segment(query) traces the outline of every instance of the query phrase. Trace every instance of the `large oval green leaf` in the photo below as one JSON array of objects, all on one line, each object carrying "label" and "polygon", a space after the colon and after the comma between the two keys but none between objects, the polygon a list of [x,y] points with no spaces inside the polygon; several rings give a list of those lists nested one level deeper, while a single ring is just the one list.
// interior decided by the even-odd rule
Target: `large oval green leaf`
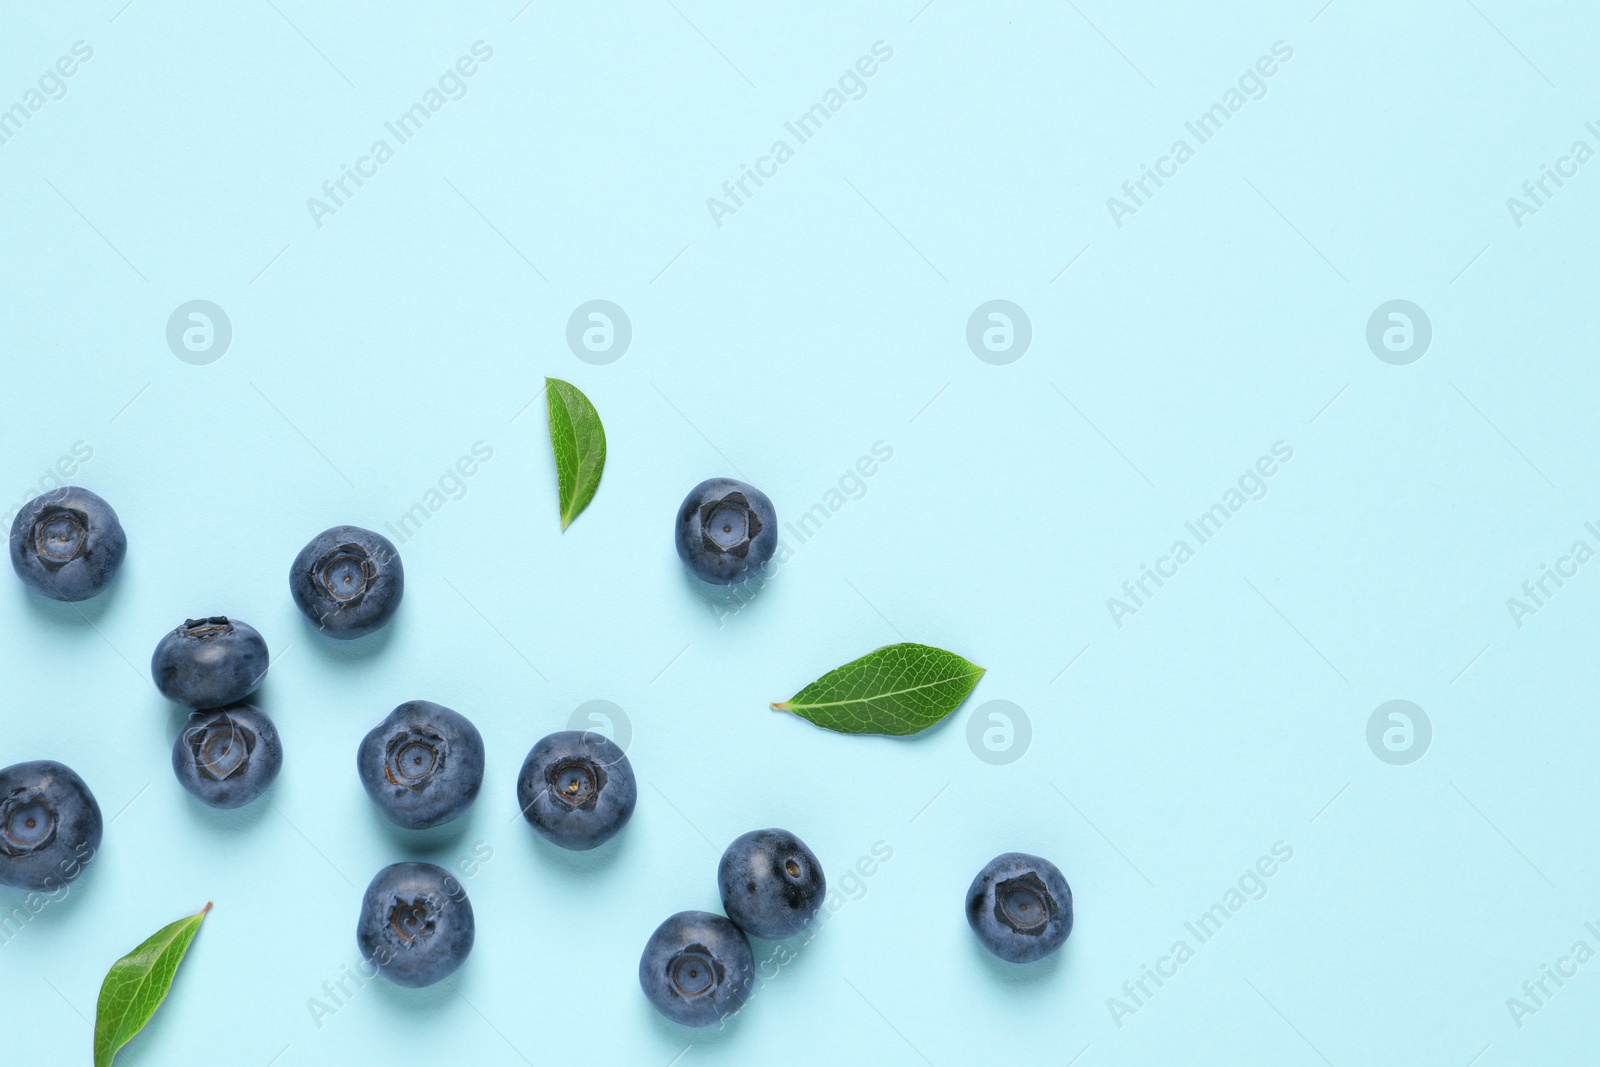
[{"label": "large oval green leaf", "polygon": [[593,405],[583,393],[570,383],[546,377],[549,429],[558,477],[558,488],[562,530],[566,529],[593,499],[602,475],[606,457],[606,439],[602,423]]},{"label": "large oval green leaf", "polygon": [[153,1016],[167,995],[178,967],[212,905],[208,903],[200,912],[167,925],[113,965],[103,982],[98,1001],[94,1033],[94,1067],[109,1067],[115,1055]]},{"label": "large oval green leaf", "polygon": [[916,643],[903,643],[883,647],[823,675],[789,700],[771,705],[774,710],[792,712],[819,726],[843,733],[902,735],[914,734],[943,719],[962,703],[986,671],[952,652]]}]

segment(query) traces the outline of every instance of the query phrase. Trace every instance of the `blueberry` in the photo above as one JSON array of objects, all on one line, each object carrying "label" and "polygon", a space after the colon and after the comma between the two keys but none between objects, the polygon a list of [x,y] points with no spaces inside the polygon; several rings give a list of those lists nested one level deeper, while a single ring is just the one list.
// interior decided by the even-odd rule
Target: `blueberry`
[{"label": "blueberry", "polygon": [[778,540],[777,518],[772,502],[763,492],[741,481],[721,478],[705,480],[691,490],[679,508],[675,530],[677,553],[692,573],[707,583],[726,585],[757,576],[774,554]]},{"label": "blueberry", "polygon": [[14,570],[24,583],[38,593],[59,601],[80,601],[97,595],[108,586],[126,556],[127,538],[115,512],[104,499],[85,489],[68,485],[43,494],[26,503],[15,515],[10,536],[10,554]]},{"label": "blueberry", "polygon": [[103,823],[99,807],[84,781],[68,767],[53,761],[43,760],[15,764],[0,771],[0,884],[36,891],[54,891],[77,877],[97,853],[102,839]]},{"label": "blueberry", "polygon": [[400,705],[366,735],[358,748],[357,767],[361,782],[374,803],[393,823],[408,829],[424,829],[450,822],[463,814],[479,794],[484,772],[484,747],[480,733],[468,719],[447,707],[418,699]]},{"label": "blueberry", "polygon": [[1038,960],[1056,951],[1067,939],[1073,927],[1073,905],[1071,889],[1058,868],[1047,860],[1025,853],[1005,853],[994,858],[978,873],[967,893],[967,918],[982,945],[1004,961],[1022,963]]},{"label": "blueberry", "polygon": [[530,750],[517,780],[518,801],[525,818],[543,837],[565,849],[580,851],[595,848],[617,834],[631,817],[638,794],[631,765],[619,746],[601,734],[585,731],[560,731],[543,738]]},{"label": "blueberry", "polygon": [[247,704],[192,713],[173,745],[172,766],[180,784],[203,803],[214,808],[237,808],[251,803],[274,781],[282,767],[282,746],[275,726],[262,711]]},{"label": "blueberry", "polygon": [[683,911],[668,918],[651,935],[640,958],[639,979],[645,996],[664,1017],[691,1028],[708,1026],[739,1012],[754,989],[755,964],[751,947],[744,933],[725,917],[701,911]]},{"label": "blueberry", "polygon": [[464,963],[474,946],[475,925],[472,907],[460,880],[439,866],[421,862],[399,862],[382,869],[373,878],[363,898],[357,926],[357,941],[363,956],[381,975],[398,985],[414,988],[430,985],[450,975]]},{"label": "blueberry", "polygon": [[725,851],[718,866],[718,882],[723,906],[729,918],[750,936],[781,940],[803,931],[812,921],[820,909],[827,888],[823,870],[814,853],[796,836],[780,828],[751,831],[737,838]]},{"label": "blueberry", "polygon": [[299,610],[330,637],[345,640],[361,637],[385,625],[399,606],[404,590],[404,572],[397,549],[391,541],[377,533],[349,525],[330,528],[311,540],[298,554],[290,571],[290,590]]},{"label": "blueberry", "polygon": [[215,708],[241,701],[255,691],[265,676],[270,658],[265,641],[254,628],[240,620],[219,616],[189,620],[166,635],[158,644],[152,658],[151,671],[158,690],[170,701],[195,709]]}]

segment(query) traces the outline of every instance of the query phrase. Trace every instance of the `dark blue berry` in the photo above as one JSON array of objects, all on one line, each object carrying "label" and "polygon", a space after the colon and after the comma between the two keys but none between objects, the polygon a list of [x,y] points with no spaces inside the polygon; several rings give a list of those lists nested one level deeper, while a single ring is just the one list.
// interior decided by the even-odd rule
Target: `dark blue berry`
[{"label": "dark blue berry", "polygon": [[108,586],[123,561],[128,541],[115,512],[103,498],[83,488],[68,486],[49,491],[28,502],[15,515],[10,536],[10,553],[13,566],[20,579],[35,592],[59,601],[80,601],[97,595]]},{"label": "dark blue berry", "polygon": [[675,529],[677,553],[692,573],[707,583],[726,585],[756,577],[774,554],[778,540],[777,514],[771,501],[763,492],[741,481],[719,478],[704,481],[692,489],[679,508]]},{"label": "dark blue berry", "polygon": [[815,854],[796,836],[782,829],[763,829],[741,835],[725,851],[718,866],[718,882],[723,906],[729,918],[749,935],[767,939],[782,939],[801,932],[811,923],[821,907],[826,890],[825,874]]},{"label": "dark blue berry", "polygon": [[656,929],[646,944],[639,965],[639,981],[646,998],[665,1017],[684,1026],[701,1027],[712,1025],[739,1012],[754,989],[755,964],[752,950],[744,933],[725,917],[701,911],[684,911],[671,916]]},{"label": "dark blue berry", "polygon": [[84,781],[68,767],[53,761],[45,760],[15,764],[0,771],[0,884],[49,893],[74,880],[97,853],[102,839],[103,823],[99,807]]},{"label": "dark blue berry", "polygon": [[399,985],[414,988],[433,984],[455,972],[469,956],[475,940],[474,912],[463,886],[456,877],[436,865],[420,862],[399,862],[379,871],[365,891],[358,920],[357,939],[361,953],[383,977]]},{"label": "dark blue berry", "polygon": [[979,873],[968,890],[966,907],[969,923],[985,948],[1003,960],[1018,963],[1032,962],[1055,952],[1067,939],[1073,927],[1073,903],[1071,889],[1058,868],[1047,860],[1024,853],[1005,853],[990,861]]},{"label": "dark blue berry", "polygon": [[282,748],[277,730],[269,718],[253,705],[241,704],[232,707],[193,712],[173,745],[172,766],[180,784],[204,804],[217,808],[237,808],[251,803],[274,781],[282,767]]},{"label": "dark blue berry", "polygon": [[241,701],[255,691],[264,679],[270,659],[265,641],[254,628],[240,620],[219,616],[189,620],[166,635],[158,644],[152,658],[151,671],[158,690],[170,701],[195,709],[215,708]]},{"label": "dark blue berry", "polygon": [[357,761],[360,780],[374,803],[394,823],[407,829],[424,829],[453,821],[467,810],[480,792],[484,771],[484,747],[480,733],[468,719],[447,707],[418,699],[400,705],[366,735],[359,747]]},{"label": "dark blue berry", "polygon": [[296,557],[290,573],[291,594],[299,610],[324,633],[335,639],[354,639],[370,633],[386,624],[400,605],[404,587],[404,572],[396,546],[381,534],[349,525],[330,528],[311,540]]},{"label": "dark blue berry", "polygon": [[517,784],[518,801],[525,819],[544,837],[562,848],[581,851],[594,848],[616,835],[631,817],[638,794],[632,766],[620,748],[601,734],[584,731],[560,731],[543,738],[531,750],[522,767]]}]

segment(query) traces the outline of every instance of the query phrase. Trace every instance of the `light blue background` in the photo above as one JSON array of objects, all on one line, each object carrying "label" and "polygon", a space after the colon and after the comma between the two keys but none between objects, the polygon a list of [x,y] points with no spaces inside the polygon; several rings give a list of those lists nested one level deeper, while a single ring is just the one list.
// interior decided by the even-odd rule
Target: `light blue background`
[{"label": "light blue background", "polygon": [[[827,1063],[1526,1064],[1594,1058],[1600,962],[1590,962],[1519,1028],[1505,1003],[1600,921],[1595,691],[1600,585],[1592,563],[1519,628],[1505,605],[1596,520],[1597,162],[1516,227],[1504,202],[1600,119],[1592,6],[1480,0],[1195,5],[909,2],[760,11],[732,2],[344,5],[114,1],[3,16],[0,106],[9,106],[80,39],[94,56],[0,151],[2,497],[11,508],[80,440],[94,451],[75,479],[114,503],[132,546],[115,591],[78,611],[0,588],[1,763],[56,757],[85,775],[111,823],[92,873],[0,947],[8,1062],[87,1063],[94,998],[107,965],[164,922],[216,901],[166,1008],[121,1059],[128,1064],[536,1063],[736,1064],[795,1053]],[[879,841],[894,852],[722,1034],[681,1031],[655,1017],[635,985],[638,949],[670,911],[716,907],[716,857],[744,829],[794,828],[840,882]],[[149,650],[184,617],[222,611],[258,625],[278,657],[262,695],[288,751],[270,802],[227,816],[193,804],[167,766],[178,718],[148,682]],[[794,557],[752,607],[724,623],[685,581],[668,537],[674,505],[701,477],[741,472],[796,518],[880,440],[894,456]],[[493,850],[468,885],[479,944],[455,983],[415,993],[373,983],[318,1027],[306,1003],[350,964],[359,891],[380,866],[408,856],[449,864]],[[284,577],[298,547],[329,524],[394,522],[480,440],[494,456],[403,548],[409,589],[391,633],[355,649],[320,640],[292,609]],[[512,780],[527,748],[589,699],[614,700],[631,718],[641,803],[621,841],[596,855],[560,854],[516,820]],[[352,769],[357,739],[407,698],[443,701],[479,724],[491,757],[484,794],[465,825],[412,842],[379,821]],[[766,709],[830,667],[901,636],[961,651],[990,672],[953,720],[911,741],[836,736]],[[966,883],[989,856],[1012,848],[1053,857],[1076,890],[1078,927],[1053,963],[1011,971],[981,954],[960,911]],[[605,417],[611,456],[595,503],[562,535],[540,390],[545,374],[577,383]],[[1278,440],[1294,457],[1142,610],[1116,627],[1105,605]],[[321,229],[305,205],[479,39],[494,58]],[[715,226],[705,204],[880,40],[894,56],[739,212]],[[1105,205],[1279,40],[1294,57],[1120,229]],[[1136,1013],[1116,1020],[1108,1004],[1280,840],[1294,857]],[[565,346],[567,316],[594,297],[626,308],[635,340],[620,362],[592,367]],[[1366,348],[1367,316],[1395,297],[1425,308],[1435,339],[1419,363],[1391,367]],[[1032,720],[1032,747],[1009,767],[982,763],[967,746],[966,717],[990,699],[1014,701]],[[967,315],[994,297],[1025,308],[1035,337],[1019,362],[992,367],[966,348]],[[235,334],[221,361],[193,367],[166,348],[167,316],[196,297],[224,307]],[[1435,737],[1418,763],[1381,763],[1364,740],[1372,709],[1395,697],[1425,708]]]}]

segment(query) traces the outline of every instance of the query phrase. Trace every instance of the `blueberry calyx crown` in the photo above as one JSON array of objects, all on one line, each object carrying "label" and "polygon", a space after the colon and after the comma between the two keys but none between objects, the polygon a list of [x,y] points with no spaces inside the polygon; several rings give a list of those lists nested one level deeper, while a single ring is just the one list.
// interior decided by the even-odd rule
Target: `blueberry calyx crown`
[{"label": "blueberry calyx crown", "polygon": [[38,851],[49,845],[55,837],[57,826],[57,814],[46,802],[41,790],[34,788],[16,789],[0,802],[0,854],[15,857]]},{"label": "blueberry calyx crown", "polygon": [[410,900],[401,898],[396,900],[388,915],[389,924],[404,946],[410,948],[433,933],[437,926],[430,914],[429,903],[425,898],[418,897]]},{"label": "blueberry calyx crown", "polygon": [[418,790],[424,787],[433,776],[443,768],[448,748],[443,738],[434,732],[422,730],[409,730],[394,737],[388,742],[385,760],[385,777],[392,784]]},{"label": "blueberry calyx crown", "polygon": [[713,992],[725,978],[725,970],[708,949],[703,945],[696,943],[687,946],[671,958],[666,964],[666,972],[674,990],[686,999],[692,999]]},{"label": "blueberry calyx crown", "polygon": [[547,787],[552,796],[570,808],[581,810],[592,810],[597,804],[606,783],[606,773],[598,763],[585,759],[567,759],[549,766],[546,771]]},{"label": "blueberry calyx crown", "polygon": [[193,756],[195,767],[202,776],[213,781],[223,781],[247,769],[258,740],[254,732],[236,722],[231,716],[223,715],[204,726],[193,729],[186,734],[186,742]]},{"label": "blueberry calyx crown", "polygon": [[995,918],[1015,933],[1036,936],[1043,933],[1055,910],[1053,899],[1041,878],[1035,873],[1030,872],[998,883],[995,888]]},{"label": "blueberry calyx crown", "polygon": [[312,569],[324,595],[342,605],[358,602],[378,575],[379,569],[366,550],[359,544],[347,542],[336,546],[320,558]]},{"label": "blueberry calyx crown", "polygon": [[52,505],[42,510],[33,527],[35,553],[40,562],[48,567],[59,568],[82,554],[88,539],[88,519],[84,512]]},{"label": "blueberry calyx crown", "polygon": [[232,633],[235,627],[225,615],[200,619],[187,619],[182,627],[183,637],[206,640]]},{"label": "blueberry calyx crown", "polygon": [[709,552],[731,555],[742,559],[746,557],[752,543],[762,530],[762,525],[743,492],[733,491],[720,499],[707,501],[702,507],[700,514],[703,545]]}]

